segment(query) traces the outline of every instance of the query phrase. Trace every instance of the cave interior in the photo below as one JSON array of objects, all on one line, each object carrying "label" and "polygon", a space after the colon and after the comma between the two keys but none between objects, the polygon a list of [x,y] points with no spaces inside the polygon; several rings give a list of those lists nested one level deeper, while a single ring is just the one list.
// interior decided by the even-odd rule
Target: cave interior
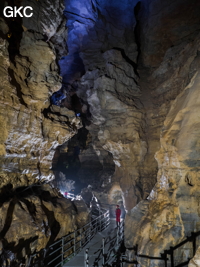
[{"label": "cave interior", "polygon": [[[35,1],[21,0],[3,0],[0,4],[0,121],[1,128],[0,147],[0,259],[2,266],[22,266],[30,255],[47,247],[61,237],[87,223],[98,209],[109,210],[110,217],[114,218],[116,205],[120,206],[125,227],[124,232],[124,244],[128,258],[135,258],[131,250],[135,245],[141,254],[157,257],[166,250],[175,247],[192,234],[200,232],[200,126],[200,44],[200,1],[196,0],[109,0],[39,0]],[[196,237],[195,249],[192,243],[181,245],[173,255],[175,263],[187,262],[189,267],[199,266],[200,254],[200,238]],[[30,6],[33,11],[33,17],[5,16],[3,9],[7,6],[15,7]],[[154,261],[149,258],[138,258],[141,267],[163,267],[163,261]],[[81,201],[73,201],[65,197],[67,192],[82,196]]]}]

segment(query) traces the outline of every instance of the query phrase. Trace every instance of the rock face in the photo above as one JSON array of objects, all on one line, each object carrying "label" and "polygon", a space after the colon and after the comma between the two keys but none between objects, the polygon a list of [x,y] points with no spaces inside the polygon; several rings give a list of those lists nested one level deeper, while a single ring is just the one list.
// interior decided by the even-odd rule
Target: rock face
[{"label": "rock face", "polygon": [[[121,186],[127,209],[129,209],[135,205],[141,198],[139,172],[140,164],[144,159],[144,155],[146,154],[147,146],[145,139],[141,140],[139,136],[143,134],[140,123],[143,119],[142,105],[138,99],[141,93],[136,83],[137,78],[131,65],[126,62],[122,57],[121,52],[116,50],[110,50],[103,54],[104,66],[105,70],[100,70],[88,71],[82,78],[80,88],[78,95],[90,104],[90,108],[92,125],[88,127],[94,139],[93,144],[97,147],[101,147],[112,154],[115,165],[115,173],[112,177],[112,182],[118,182]],[[129,195],[135,196],[135,201],[133,198],[129,199]],[[99,139],[95,140],[95,135],[96,133]],[[85,94],[87,98],[83,98]]]},{"label": "rock face", "polygon": [[[147,122],[151,124],[150,131],[158,127],[162,126],[160,134],[160,146],[155,155],[158,165],[157,182],[149,197],[141,202],[127,214],[126,221],[126,246],[129,248],[138,245],[138,254],[160,257],[160,253],[172,248],[190,236],[192,231],[199,231],[198,190],[198,161],[199,157],[198,150],[198,141],[199,131],[197,130],[199,122],[197,113],[199,82],[199,51],[199,34],[192,35],[196,30],[196,11],[192,13],[194,25],[186,24],[188,17],[183,21],[180,21],[179,27],[182,27],[187,33],[187,38],[179,35],[184,35],[184,32],[178,32],[177,27],[177,15],[179,4],[178,2],[170,6],[171,10],[166,10],[162,6],[164,14],[157,16],[157,20],[167,21],[171,25],[166,35],[173,32],[174,34],[171,47],[165,41],[155,44],[154,49],[157,44],[160,48],[159,53],[152,51],[153,47],[149,47],[144,51],[145,43],[141,43],[143,64],[155,66],[148,76],[141,68],[140,72],[143,78],[143,82],[141,82],[141,87],[148,86],[154,99],[148,115],[147,113]],[[192,243],[189,242],[174,251],[174,265],[184,262],[193,256],[192,247]],[[143,29],[145,35],[141,36],[141,41],[150,38],[150,34],[147,29],[153,27],[155,21],[154,14],[155,10],[160,7],[157,2],[155,6],[150,4],[148,19],[151,22],[148,27]],[[164,262],[162,261],[146,259],[138,257],[137,259],[141,266],[163,266]],[[152,29],[159,34],[160,23]],[[184,2],[182,10],[189,6],[189,2]],[[145,99],[145,102],[149,108],[149,100]],[[133,259],[134,254],[128,256]],[[149,87],[146,81],[150,82]],[[148,49],[152,50],[149,54]],[[131,234],[131,228],[134,234]],[[180,16],[184,15],[179,12]],[[198,4],[195,8],[199,8]]]},{"label": "rock face", "polygon": [[[21,262],[27,262],[27,255],[32,254],[36,251],[39,251],[51,244],[56,240],[82,226],[87,223],[89,219],[88,215],[88,211],[84,202],[82,201],[77,201],[73,203],[68,199],[63,198],[61,194],[59,196],[58,191],[48,185],[40,185],[36,184],[26,188],[14,190],[10,188],[4,189],[4,194],[1,194],[1,198],[2,204],[0,208],[1,210],[1,223],[0,228],[1,244],[3,245],[3,249],[1,249],[1,254],[5,254],[10,250],[15,255],[11,261],[13,265]],[[1,262],[2,258],[1,256],[0,261],[3,267],[3,262]]]},{"label": "rock face", "polygon": [[188,266],[191,267],[198,267],[200,265],[200,261],[199,248],[197,249],[199,250],[197,250],[195,255],[191,261],[190,261]]},{"label": "rock face", "polygon": [[[1,39],[1,112],[0,117],[2,129],[1,142],[1,172],[10,172],[11,177],[13,172],[16,177],[23,177],[22,185],[29,184],[29,179],[35,178],[40,179],[45,178],[50,179],[54,176],[50,170],[55,148],[73,136],[81,125],[80,120],[75,117],[74,113],[66,109],[60,110],[59,106],[48,109],[50,95],[61,87],[61,79],[58,73],[58,68],[55,62],[56,58],[54,53],[50,46],[44,40],[41,34],[27,31],[23,33],[19,49],[19,55],[16,55],[14,63],[10,63],[8,49],[9,51],[8,43],[5,39]],[[2,29],[6,28],[5,23],[1,21]],[[4,179],[2,186],[8,182],[10,182]],[[17,185],[21,185],[18,180]]]},{"label": "rock face", "polygon": [[[59,194],[57,190],[47,185],[41,185],[45,182],[49,182],[55,177],[51,169],[52,162],[57,146],[64,143],[77,133],[81,125],[80,119],[76,117],[73,111],[50,104],[50,96],[62,86],[62,79],[59,75],[59,70],[56,60],[56,49],[58,42],[53,46],[52,42],[46,42],[46,34],[49,39],[54,35],[60,35],[59,28],[63,16],[58,22],[55,18],[54,30],[50,34],[45,27],[45,20],[39,21],[41,28],[37,28],[35,23],[31,20],[30,26],[26,21],[22,26],[17,17],[15,21],[0,19],[0,123],[1,127],[0,148],[0,178],[1,220],[0,226],[1,252],[3,258],[7,250],[14,254],[18,259],[24,257],[47,246],[57,239],[79,227],[88,221],[88,210],[84,203],[79,202],[74,205]],[[62,46],[67,48],[63,41]],[[59,6],[60,13],[63,8]],[[60,53],[64,53],[64,49]]]},{"label": "rock face", "polygon": [[[132,15],[138,13],[136,3],[127,0],[122,3],[120,1],[109,3],[105,1],[91,5],[89,2],[79,3],[71,1],[66,2],[65,13],[68,19],[68,39],[69,55],[60,61],[61,73],[65,82],[70,82],[74,87],[77,95],[85,104],[89,106],[90,118],[90,125],[85,126],[92,137],[92,143],[93,149],[101,161],[106,151],[112,154],[113,160],[115,164],[115,174],[103,180],[103,185],[108,185],[109,191],[113,184],[118,183],[121,188],[121,196],[124,200],[125,209],[129,210],[137,204],[140,200],[148,195],[156,180],[156,162],[152,155],[156,151],[153,144],[149,150],[149,146],[146,132],[145,109],[140,99],[142,92],[138,86],[139,78],[136,69],[136,65],[138,53],[138,49],[133,30],[137,23],[136,18]],[[75,66],[79,63],[77,58],[81,58],[85,73],[78,81],[74,82],[81,74],[80,68]],[[112,14],[108,11],[112,9]]]},{"label": "rock face", "polygon": [[[174,101],[167,116],[162,129],[161,138],[161,148],[156,154],[159,169],[157,179],[157,183],[147,200],[141,202],[128,213],[126,220],[126,242],[127,247],[132,247],[137,244],[139,245],[139,253],[145,255],[153,255],[158,257],[166,249],[173,247],[182,241],[193,232],[199,231],[199,188],[198,175],[199,171],[198,164],[198,143],[199,133],[197,129],[199,124],[197,115],[198,104],[199,74],[196,73],[191,82],[178,96]],[[192,257],[192,252],[186,252],[193,247],[191,242],[189,246],[183,246],[176,250],[175,259],[176,263],[184,262],[188,257]],[[139,259],[142,266],[150,265],[150,261]],[[130,229],[136,229],[135,235],[130,235]]]}]

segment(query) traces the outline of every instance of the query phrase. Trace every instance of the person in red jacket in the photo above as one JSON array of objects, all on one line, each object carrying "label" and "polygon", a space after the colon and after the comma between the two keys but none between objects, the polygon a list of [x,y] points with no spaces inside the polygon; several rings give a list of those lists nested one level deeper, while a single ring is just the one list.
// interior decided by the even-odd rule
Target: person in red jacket
[{"label": "person in red jacket", "polygon": [[120,224],[120,219],[121,211],[118,204],[117,206],[116,204],[116,212],[115,210],[116,216],[116,220],[117,228]]}]

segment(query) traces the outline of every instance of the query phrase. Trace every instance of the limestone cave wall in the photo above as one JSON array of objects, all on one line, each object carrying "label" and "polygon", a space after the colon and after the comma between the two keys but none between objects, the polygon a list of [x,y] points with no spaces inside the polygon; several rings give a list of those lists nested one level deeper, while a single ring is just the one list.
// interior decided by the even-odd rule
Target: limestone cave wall
[{"label": "limestone cave wall", "polygon": [[[38,2],[34,10],[40,9],[41,18],[34,21],[23,22],[21,18],[10,19],[0,18],[0,126],[1,130],[0,145],[0,207],[1,211],[0,236],[1,263],[3,267],[3,258],[8,258],[17,266],[28,261],[29,255],[49,245],[57,239],[86,223],[89,219],[89,212],[84,202],[73,203],[62,196],[56,188],[49,184],[54,178],[52,167],[52,162],[57,146],[64,143],[77,133],[82,124],[79,118],[75,116],[74,112],[65,108],[61,109],[57,106],[50,106],[50,96],[61,88],[62,82],[57,61],[61,54],[68,50],[64,41],[66,34],[65,26],[60,33],[60,27],[65,20],[62,12],[64,7],[58,2],[58,6],[50,5],[55,14],[55,18],[49,21],[44,15],[46,7],[51,8],[48,0],[42,8]],[[62,47],[56,52],[59,42],[59,38],[62,39]],[[55,41],[49,42],[48,39],[57,36]],[[60,20],[55,19],[60,13]],[[48,30],[48,26],[52,30],[51,34]],[[54,21],[54,27],[50,24]],[[17,4],[8,2],[13,5]]]}]

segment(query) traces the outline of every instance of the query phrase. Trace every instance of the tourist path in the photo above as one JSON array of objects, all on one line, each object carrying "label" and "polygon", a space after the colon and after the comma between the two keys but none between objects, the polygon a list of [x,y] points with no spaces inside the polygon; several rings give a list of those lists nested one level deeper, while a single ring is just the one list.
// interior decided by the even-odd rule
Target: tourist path
[{"label": "tourist path", "polygon": [[111,219],[108,228],[101,232],[98,232],[90,242],[84,247],[82,251],[78,253],[78,254],[65,264],[62,266],[67,267],[86,267],[85,262],[85,252],[88,248],[89,262],[88,266],[91,267],[95,266],[97,267],[101,267],[103,263],[102,244],[102,239],[105,238],[105,252],[103,253],[107,254],[107,260],[113,258],[117,249],[117,237],[116,239],[117,234],[116,221]]}]

